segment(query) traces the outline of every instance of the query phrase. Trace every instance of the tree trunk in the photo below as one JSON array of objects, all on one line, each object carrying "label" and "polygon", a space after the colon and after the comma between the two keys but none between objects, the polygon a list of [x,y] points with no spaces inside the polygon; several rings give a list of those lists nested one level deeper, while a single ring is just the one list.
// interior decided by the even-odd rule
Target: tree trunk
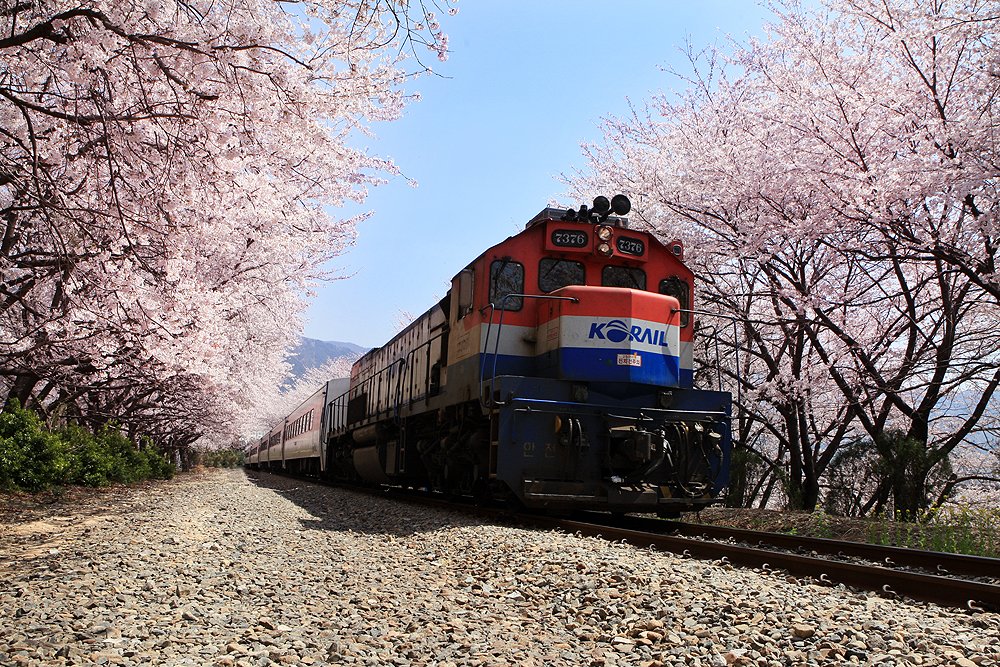
[{"label": "tree trunk", "polygon": [[34,388],[38,381],[38,378],[32,375],[18,375],[14,381],[8,393],[5,403],[5,407],[10,405],[12,401],[16,399],[22,407],[29,407],[28,402],[31,397]]},{"label": "tree trunk", "polygon": [[921,511],[929,506],[927,480],[930,471],[927,466],[918,466],[908,465],[904,462],[899,467],[898,474],[893,477],[893,498],[895,515],[897,520],[910,521],[916,521]]}]

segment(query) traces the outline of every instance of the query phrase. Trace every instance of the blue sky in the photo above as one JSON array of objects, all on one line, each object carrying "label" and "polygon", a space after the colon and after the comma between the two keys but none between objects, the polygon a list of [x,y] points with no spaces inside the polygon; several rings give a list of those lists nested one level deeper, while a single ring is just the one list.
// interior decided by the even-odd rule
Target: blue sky
[{"label": "blue sky", "polygon": [[686,2],[671,0],[468,0],[458,3],[459,14],[441,21],[450,38],[451,58],[443,64],[428,52],[426,60],[441,76],[423,76],[408,87],[423,99],[409,106],[401,120],[375,126],[376,139],[364,138],[364,147],[373,154],[392,158],[407,177],[418,181],[416,189],[400,178],[372,190],[363,209],[375,212],[359,229],[358,244],[334,262],[333,270],[351,277],[320,285],[307,313],[305,336],[379,347],[396,333],[403,313],[419,316],[446,293],[451,277],[488,247],[521,230],[525,222],[553,200],[579,206],[565,198],[558,176],[583,166],[580,142],[598,140],[601,117],[628,113],[628,99],[638,106],[654,92],[675,90],[680,84],[662,69],[685,66],[681,48],[689,39],[696,48],[760,35],[771,13],[752,0],[705,0]]}]

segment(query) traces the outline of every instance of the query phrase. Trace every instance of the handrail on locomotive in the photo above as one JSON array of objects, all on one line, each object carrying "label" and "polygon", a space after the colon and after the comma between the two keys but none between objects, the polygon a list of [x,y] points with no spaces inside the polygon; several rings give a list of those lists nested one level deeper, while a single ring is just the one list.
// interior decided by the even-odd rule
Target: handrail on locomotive
[{"label": "handrail on locomotive", "polygon": [[[496,339],[494,345],[492,374],[489,380],[494,380],[496,376],[496,369],[499,349],[500,335],[503,324],[503,317],[506,310],[506,301],[518,298],[531,298],[543,300],[561,300],[576,303],[580,302],[577,298],[565,296],[511,293],[504,296],[501,301],[500,315],[497,327]],[[480,388],[479,394],[481,406],[485,409],[505,404],[494,399],[495,389],[488,403],[483,397],[486,379],[484,374],[487,361],[487,353],[496,305],[492,302],[482,308],[480,312],[490,309],[490,318],[487,328],[482,355],[479,380]]]}]

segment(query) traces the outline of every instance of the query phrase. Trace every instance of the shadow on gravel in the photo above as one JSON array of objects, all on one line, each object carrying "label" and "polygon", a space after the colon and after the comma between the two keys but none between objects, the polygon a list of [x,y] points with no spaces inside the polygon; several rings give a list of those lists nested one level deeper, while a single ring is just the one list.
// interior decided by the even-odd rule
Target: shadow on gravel
[{"label": "shadow on gravel", "polygon": [[299,519],[303,528],[313,530],[352,532],[363,534],[405,536],[479,523],[474,518],[466,517],[433,508],[404,503],[394,500],[259,471],[245,470],[247,479],[257,487],[274,492],[299,506],[312,516],[308,519]]},{"label": "shadow on gravel", "polygon": [[81,535],[106,524],[127,525],[134,526],[152,520],[147,516],[151,507],[162,501],[157,494],[175,485],[196,480],[197,473],[189,473],[169,481],[149,480],[128,485],[117,485],[110,487],[71,487],[32,495],[23,493],[0,495],[0,572],[4,572],[4,561],[9,559],[8,564],[27,565],[37,562],[48,563],[47,569],[55,571],[58,567],[60,550],[72,548]]},{"label": "shadow on gravel", "polygon": [[114,515],[140,514],[144,512],[149,501],[138,492],[154,491],[163,485],[173,483],[160,480],[148,480],[128,485],[119,484],[109,487],[67,487],[36,494],[19,493],[13,494],[0,494],[0,527],[15,527],[40,521],[44,522],[85,523],[90,519]]}]

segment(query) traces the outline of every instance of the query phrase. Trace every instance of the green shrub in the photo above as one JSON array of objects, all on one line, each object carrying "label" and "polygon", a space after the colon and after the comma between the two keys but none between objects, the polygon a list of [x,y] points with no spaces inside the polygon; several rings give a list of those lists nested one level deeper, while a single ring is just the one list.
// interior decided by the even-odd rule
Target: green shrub
[{"label": "green shrub", "polygon": [[0,413],[0,491],[20,490],[36,492],[60,485],[106,486],[112,483],[132,483],[151,478],[170,479],[175,472],[173,464],[157,450],[149,438],[140,438],[138,444],[132,441],[113,425],[106,425],[94,434],[80,426],[71,424],[55,433],[47,431],[33,411],[21,408],[16,402]]},{"label": "green shrub", "polygon": [[144,436],[139,439],[139,443],[140,450],[146,458],[149,468],[151,477],[158,479],[170,479],[174,476],[176,469],[165,453],[159,451],[150,438]]},{"label": "green shrub", "polygon": [[201,464],[207,467],[223,467],[227,468],[236,467],[241,467],[244,463],[244,455],[241,450],[227,449],[222,450],[200,451],[199,456]]},{"label": "green shrub", "polygon": [[106,425],[101,427],[96,436],[100,448],[107,452],[108,458],[110,463],[109,480],[113,482],[126,483],[133,483],[150,477],[150,470],[145,458],[134,443],[126,437],[113,425]]},{"label": "green shrub", "polygon": [[67,448],[60,438],[44,429],[35,412],[20,407],[19,403],[15,401],[0,413],[0,490],[23,490],[35,492],[65,483],[71,464]]},{"label": "green shrub", "polygon": [[77,425],[69,425],[61,431],[60,435],[67,444],[72,454],[72,460],[71,473],[68,481],[73,484],[96,487],[109,485],[113,466],[106,451],[102,449],[92,433]]}]

